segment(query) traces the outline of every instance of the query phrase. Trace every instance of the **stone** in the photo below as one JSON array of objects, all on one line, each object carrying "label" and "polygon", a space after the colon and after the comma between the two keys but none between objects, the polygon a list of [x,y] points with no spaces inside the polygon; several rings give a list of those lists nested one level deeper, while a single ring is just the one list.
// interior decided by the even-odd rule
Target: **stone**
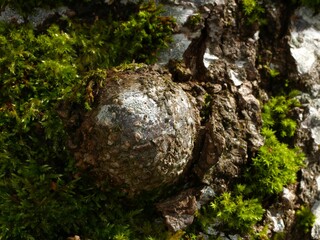
[{"label": "stone", "polygon": [[[301,170],[300,190],[299,197],[305,204],[313,206],[313,209],[318,209],[319,189],[318,178],[320,175],[320,164],[319,166],[320,151],[319,147],[320,141],[320,96],[319,92],[320,88],[320,63],[319,59],[320,39],[320,14],[313,12],[310,8],[301,7],[294,12],[291,23],[290,39],[289,43],[291,55],[295,62],[296,71],[299,79],[299,84],[303,86],[303,91],[297,98],[301,103],[301,110],[298,115],[299,125],[296,135],[295,144],[302,148],[306,156],[306,167]],[[315,227],[312,232],[317,232]]]},{"label": "stone", "polygon": [[295,60],[297,65],[297,69],[300,74],[310,73],[314,67],[318,64],[317,59],[320,54],[320,41],[319,43],[320,35],[320,24],[319,26],[320,18],[320,14],[315,15],[315,13],[310,9],[305,7],[301,7],[295,12],[294,21],[292,22],[291,37],[290,45],[291,49],[290,49],[292,56]]},{"label": "stone", "polygon": [[211,201],[213,200],[216,195],[213,189],[209,186],[204,186],[200,191],[199,195],[199,199],[197,200],[199,209],[203,206],[207,204]]},{"label": "stone", "polygon": [[181,60],[186,49],[187,49],[191,42],[190,38],[188,36],[188,29],[182,26],[187,22],[188,17],[193,15],[192,14],[196,11],[196,7],[192,4],[184,3],[176,4],[172,2],[167,1],[163,3],[164,9],[163,15],[173,17],[176,19],[177,26],[175,32],[173,36],[172,43],[169,44],[168,49],[161,51],[158,57],[158,64],[162,65],[166,65],[170,59],[175,60]]},{"label": "stone", "polygon": [[280,211],[269,211],[268,209],[267,214],[267,219],[271,222],[272,226],[272,230],[275,232],[283,232],[285,228],[285,225],[282,214]]},{"label": "stone", "polygon": [[161,213],[165,220],[166,225],[170,231],[175,232],[182,230],[192,224],[197,208],[197,203],[195,195],[195,189],[190,189],[180,192],[182,193],[177,194],[173,197],[166,200],[160,203],[156,206]]},{"label": "stone", "polygon": [[295,193],[291,190],[287,188],[284,187],[283,190],[282,195],[282,199],[285,205],[289,207],[289,208],[293,208],[295,204],[296,197]]},{"label": "stone", "polygon": [[200,123],[200,117],[193,98],[178,85],[172,82],[170,74],[158,72],[147,67],[142,67],[137,69],[109,72],[104,88],[100,94],[97,106],[85,115],[81,125],[77,130],[74,139],[81,139],[80,143],[77,148],[72,150],[79,166],[90,171],[96,178],[98,183],[109,182],[131,195],[144,191],[148,191],[172,184],[179,180],[192,161],[193,150],[197,137],[197,130]]},{"label": "stone", "polygon": [[289,43],[291,55],[295,62],[296,66],[296,70],[298,74],[301,79],[300,82],[311,96],[313,98],[317,98],[319,94],[320,86],[320,64],[319,60],[320,52],[320,13],[316,13],[310,9],[305,7],[302,7],[296,10],[292,18],[291,24],[290,39]]},{"label": "stone", "polygon": [[64,6],[56,8],[51,9],[37,8],[35,10],[32,14],[28,15],[27,19],[23,18],[19,12],[13,9],[8,6],[6,6],[3,11],[0,12],[0,21],[8,22],[12,22],[20,24],[24,23],[27,20],[26,22],[31,23],[33,27],[37,28],[47,20],[51,18],[55,15],[64,16],[71,14],[71,10]]},{"label": "stone", "polygon": [[[220,193],[226,191],[231,182],[236,182],[238,177],[240,177],[242,167],[247,161],[249,152],[256,151],[263,145],[263,139],[259,132],[259,126],[261,126],[260,107],[259,101],[253,96],[249,88],[250,84],[244,83],[241,91],[239,90],[233,93],[226,89],[214,94],[212,102],[212,113],[210,119],[206,124],[206,132],[203,146],[199,160],[194,169],[196,175],[200,178],[202,182],[211,186],[214,192]],[[246,114],[237,114],[240,112],[246,112]],[[247,86],[246,90],[243,88]]]}]

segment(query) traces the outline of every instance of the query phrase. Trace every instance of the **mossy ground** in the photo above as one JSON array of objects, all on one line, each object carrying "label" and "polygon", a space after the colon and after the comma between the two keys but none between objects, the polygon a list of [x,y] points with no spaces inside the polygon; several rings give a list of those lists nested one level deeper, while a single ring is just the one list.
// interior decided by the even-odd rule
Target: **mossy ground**
[{"label": "mossy ground", "polygon": [[[197,233],[205,230],[207,226],[217,220],[225,224],[220,226],[222,230],[242,233],[261,220],[264,211],[262,207],[264,198],[279,193],[284,185],[295,181],[296,171],[302,166],[303,158],[298,149],[291,148],[280,140],[287,141],[294,133],[296,125],[290,118],[290,111],[296,103],[287,97],[276,97],[264,106],[264,134],[266,145],[262,147],[247,169],[247,175],[232,193],[226,193],[217,198],[205,209],[199,211],[197,220],[187,231],[169,235],[152,206],[154,199],[144,196],[136,200],[128,200],[124,194],[104,186],[98,188],[91,177],[77,168],[73,158],[66,147],[66,128],[59,115],[59,107],[67,102],[71,108],[80,108],[84,111],[89,110],[102,83],[108,68],[133,61],[150,63],[156,59],[157,52],[169,43],[174,22],[167,18],[160,17],[158,9],[151,3],[138,8],[133,7],[125,14],[117,14],[110,10],[107,15],[90,17],[85,19],[59,19],[59,26],[48,23],[38,31],[27,25],[9,25],[1,23],[0,32],[0,170],[0,239],[65,239],[71,236],[80,235],[82,239],[198,239]],[[42,4],[50,7],[63,3],[56,1],[21,1],[8,1],[2,3],[8,3],[25,13]],[[301,212],[306,226],[310,228],[311,220],[309,213]],[[254,5],[252,10],[246,9],[248,15],[263,12]],[[84,6],[95,2],[85,0],[78,4]],[[202,114],[205,119],[209,113],[207,106]],[[285,152],[288,161],[283,162],[280,158]],[[267,187],[267,196],[259,194]],[[97,6],[102,6],[103,1],[96,1]],[[65,2],[71,5],[75,2],[70,0]]]},{"label": "mossy ground", "polygon": [[[127,199],[124,195],[106,186],[97,187],[91,177],[77,168],[73,158],[66,147],[67,129],[60,117],[63,112],[59,112],[61,105],[68,104],[71,109],[76,108],[82,111],[90,110],[98,90],[102,85],[108,68],[133,61],[151,63],[156,59],[156,53],[170,42],[174,21],[159,16],[160,9],[151,2],[131,9],[127,16],[108,11],[101,15],[86,19],[74,17],[70,19],[59,19],[59,25],[48,23],[35,30],[29,23],[21,25],[0,23],[0,73],[0,169],[0,239],[65,239],[70,236],[79,235],[83,239],[148,239],[156,238],[165,239],[167,234],[164,226],[153,220],[156,216],[150,205],[153,200],[133,202]],[[60,2],[30,1],[32,3],[8,2],[24,13],[31,8],[44,5],[49,6]],[[102,3],[96,2],[97,10]],[[80,4],[95,4],[84,1]]]}]

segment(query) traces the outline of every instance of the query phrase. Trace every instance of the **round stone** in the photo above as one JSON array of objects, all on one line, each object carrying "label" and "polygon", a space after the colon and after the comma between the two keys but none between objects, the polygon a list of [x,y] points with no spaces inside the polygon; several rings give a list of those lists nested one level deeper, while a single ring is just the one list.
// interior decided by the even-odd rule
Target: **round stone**
[{"label": "round stone", "polygon": [[99,183],[107,181],[113,185],[121,188],[130,194],[134,194],[155,189],[176,182],[185,171],[192,159],[193,150],[197,135],[197,130],[200,123],[200,117],[193,98],[179,86],[171,81],[171,75],[151,70],[145,67],[135,71],[130,70],[117,72],[113,72],[108,78],[95,108],[86,115],[79,131],[82,139],[80,147],[74,153],[79,166],[90,169]]}]

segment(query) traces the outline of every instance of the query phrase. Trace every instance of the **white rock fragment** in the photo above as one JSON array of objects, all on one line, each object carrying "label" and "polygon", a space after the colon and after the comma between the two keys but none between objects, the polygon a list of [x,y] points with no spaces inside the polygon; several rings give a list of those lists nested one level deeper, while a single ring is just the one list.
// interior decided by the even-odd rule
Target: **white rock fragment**
[{"label": "white rock fragment", "polygon": [[158,64],[163,65],[167,64],[168,63],[170,59],[174,59],[179,60],[183,59],[183,55],[186,50],[190,44],[191,42],[187,35],[183,33],[183,24],[187,21],[188,17],[194,14],[194,9],[186,6],[180,6],[164,5],[163,10],[164,8],[163,16],[171,16],[175,19],[179,29],[179,33],[174,34],[172,43],[169,45],[168,49],[162,51],[159,55],[158,60]]},{"label": "white rock fragment", "polygon": [[206,49],[206,51],[203,58],[203,62],[205,67],[208,68],[211,63],[215,60],[219,59],[218,57],[212,54],[211,55],[209,49]]},{"label": "white rock fragment", "polygon": [[314,12],[310,9],[303,7],[297,10],[295,18],[296,20],[292,22],[291,40],[289,43],[291,48],[290,50],[292,55],[295,60],[297,65],[297,69],[300,74],[304,74],[310,72],[310,71],[316,63],[318,58],[320,55],[320,24],[319,26],[320,18],[320,14],[314,15]]},{"label": "white rock fragment", "polygon": [[288,189],[287,188],[283,188],[283,192],[282,197],[287,200],[291,202],[295,200],[296,197],[294,193]]},{"label": "white rock fragment", "polygon": [[228,73],[229,77],[233,82],[235,86],[238,86],[242,85],[243,82],[239,79],[239,74],[233,70],[229,70]]},{"label": "white rock fragment", "polygon": [[283,232],[285,230],[285,226],[284,221],[281,214],[277,212],[278,213],[272,213],[269,211],[267,211],[267,218],[271,221],[273,226],[272,230],[275,232]]},{"label": "white rock fragment", "polygon": [[187,21],[188,17],[195,13],[193,9],[192,9],[181,6],[164,5],[164,11],[163,15],[169,16],[173,16],[175,19],[177,23],[177,24],[182,25]]},{"label": "white rock fragment", "polygon": [[[35,27],[39,26],[40,25],[47,19],[52,16],[56,14],[58,14],[62,16],[69,10],[67,7],[62,6],[62,7],[50,9],[38,8],[35,9],[34,12],[29,15],[28,14],[27,20]],[[11,22],[15,22],[19,24],[21,24],[25,22],[24,18],[15,10],[10,8],[9,6],[6,6],[4,10],[4,11],[1,12],[0,17],[0,21]]]},{"label": "white rock fragment", "polygon": [[258,41],[260,37],[259,38],[260,31],[259,31],[255,32],[255,33],[253,37],[254,40],[257,41]]},{"label": "white rock fragment", "polygon": [[241,68],[245,67],[243,66],[248,62],[240,60],[236,60],[235,63],[236,66],[240,68]]},{"label": "white rock fragment", "polygon": [[312,138],[313,138],[315,144],[320,144],[320,110],[319,106],[314,105],[316,102],[316,100],[313,100],[310,105],[309,108],[309,113],[307,118],[302,122],[301,126],[306,129],[310,129]]},{"label": "white rock fragment", "polygon": [[282,197],[283,200],[285,204],[291,208],[293,208],[295,203],[296,197],[296,196],[293,191],[290,190],[286,188],[283,188]]},{"label": "white rock fragment", "polygon": [[317,186],[318,188],[317,189],[320,193],[320,175],[316,177]]},{"label": "white rock fragment", "polygon": [[238,235],[228,235],[228,238],[226,239],[234,240],[243,239]]}]

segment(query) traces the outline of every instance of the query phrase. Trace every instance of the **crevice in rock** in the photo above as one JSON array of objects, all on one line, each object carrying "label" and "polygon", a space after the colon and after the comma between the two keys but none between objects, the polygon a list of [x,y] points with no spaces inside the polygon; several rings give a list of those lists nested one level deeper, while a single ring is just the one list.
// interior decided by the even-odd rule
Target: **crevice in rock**
[{"label": "crevice in rock", "polygon": [[207,81],[207,70],[203,62],[204,55],[207,47],[208,35],[208,28],[209,30],[208,21],[209,17],[210,19],[211,13],[209,13],[207,17],[204,20],[204,26],[202,30],[199,38],[193,39],[191,43],[185,52],[184,51],[183,58],[185,63],[187,67],[191,70],[193,77],[196,81],[202,82]]}]

